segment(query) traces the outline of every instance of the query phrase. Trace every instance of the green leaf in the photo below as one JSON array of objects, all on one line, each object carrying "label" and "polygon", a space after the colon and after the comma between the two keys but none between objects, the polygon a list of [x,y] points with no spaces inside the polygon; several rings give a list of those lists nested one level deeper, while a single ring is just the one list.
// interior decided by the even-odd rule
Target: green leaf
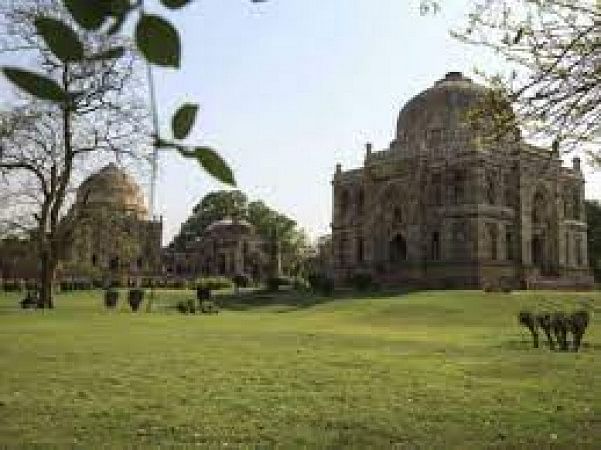
[{"label": "green leaf", "polygon": [[137,46],[143,55],[150,63],[161,66],[179,68],[181,57],[181,47],[178,34],[174,27],[167,21],[159,16],[143,14],[137,24],[135,33]]},{"label": "green leaf", "polygon": [[78,0],[63,0],[64,5],[79,25],[86,30],[96,30],[100,28],[105,21],[108,15],[108,10],[102,1]]},{"label": "green leaf", "polygon": [[122,58],[125,52],[125,48],[120,46],[118,47],[112,48],[100,53],[93,55],[88,58],[90,60],[102,60],[117,59]]},{"label": "green leaf", "polygon": [[172,128],[174,137],[179,140],[185,139],[189,134],[195,122],[198,110],[198,105],[190,104],[185,104],[174,114],[172,121]]},{"label": "green leaf", "polygon": [[205,170],[207,172],[212,176],[224,183],[232,186],[236,186],[235,178],[232,171],[227,164],[213,149],[206,147],[197,147],[193,149],[187,149],[182,147],[178,147],[178,151],[186,158],[197,160]]},{"label": "green leaf", "polygon": [[190,0],[161,0],[161,3],[166,7],[173,9],[177,9],[182,7],[186,5],[192,1]]},{"label": "green leaf", "polygon": [[44,40],[49,49],[63,62],[79,61],[83,59],[84,51],[83,46],[74,30],[69,26],[60,21],[47,17],[40,17],[35,20],[35,25],[37,32]]},{"label": "green leaf", "polygon": [[104,0],[109,2],[108,6],[107,4],[108,15],[114,17],[114,22],[111,26],[107,32],[111,35],[116,33],[120,31],[127,18],[129,12],[131,12],[134,8],[129,0]]},{"label": "green leaf", "polygon": [[53,80],[40,75],[16,68],[10,67],[3,67],[2,70],[5,76],[13,83],[26,92],[36,97],[44,100],[48,100],[56,102],[62,102],[66,101],[68,97],[66,92],[60,87],[58,83]]}]

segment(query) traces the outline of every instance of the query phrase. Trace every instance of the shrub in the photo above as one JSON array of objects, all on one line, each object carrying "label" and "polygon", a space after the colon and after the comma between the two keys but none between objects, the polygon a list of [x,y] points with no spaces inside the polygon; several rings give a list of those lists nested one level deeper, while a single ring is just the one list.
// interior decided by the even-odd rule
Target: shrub
[{"label": "shrub", "polygon": [[196,312],[196,303],[194,299],[189,299],[187,302],[187,308],[189,313],[191,314],[195,314]]},{"label": "shrub", "polygon": [[182,314],[187,314],[189,313],[188,302],[186,301],[179,301],[176,306],[176,309]]},{"label": "shrub", "polygon": [[297,291],[306,291],[310,289],[310,285],[308,281],[305,279],[301,277],[295,277],[293,281],[293,289]]},{"label": "shrub", "polygon": [[234,285],[233,281],[225,277],[203,277],[196,280],[196,288],[205,288],[210,290],[233,289]]},{"label": "shrub", "polygon": [[267,282],[268,290],[273,291],[277,291],[281,287],[293,287],[295,282],[293,277],[285,276],[278,276],[269,278]]},{"label": "shrub", "polygon": [[211,290],[205,287],[197,287],[196,292],[196,296],[199,303],[199,305],[202,301],[211,299]]},{"label": "shrub", "polygon": [[133,312],[139,311],[138,310],[143,301],[144,294],[144,290],[140,289],[130,289],[128,295],[128,302]]},{"label": "shrub", "polygon": [[367,273],[355,273],[349,278],[349,282],[351,286],[355,289],[359,291],[367,291],[376,287],[376,286],[371,275]]},{"label": "shrub", "polygon": [[312,290],[317,293],[327,296],[332,295],[334,290],[334,282],[331,278],[324,274],[311,274],[308,278],[308,280]]},{"label": "shrub", "polygon": [[14,280],[8,280],[4,281],[3,286],[4,291],[9,292],[21,292],[23,289],[22,283],[18,281]]},{"label": "shrub", "polygon": [[203,301],[201,304],[201,312],[204,314],[217,314],[219,313],[219,309],[217,305],[212,301]]},{"label": "shrub", "polygon": [[119,296],[119,292],[117,290],[113,289],[109,289],[105,291],[104,300],[105,305],[107,309],[112,309],[116,308],[118,301]]}]

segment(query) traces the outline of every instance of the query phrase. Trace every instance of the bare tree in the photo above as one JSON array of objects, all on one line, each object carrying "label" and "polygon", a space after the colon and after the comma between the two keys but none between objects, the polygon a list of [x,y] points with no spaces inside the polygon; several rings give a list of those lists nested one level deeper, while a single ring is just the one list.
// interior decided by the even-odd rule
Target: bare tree
[{"label": "bare tree", "polygon": [[491,49],[504,59],[508,67],[506,73],[496,74],[480,71],[481,75],[490,82],[497,94],[486,108],[485,113],[494,114],[507,106],[498,99],[507,98],[514,106],[515,116],[506,115],[497,124],[502,128],[509,125],[512,129],[517,122],[530,138],[545,139],[558,151],[561,142],[564,150],[571,150],[575,144],[583,145],[596,162],[601,160],[601,155],[595,147],[601,140],[601,26],[601,5],[596,0],[476,0],[473,4],[468,23],[464,28],[453,32],[454,36],[466,43]]},{"label": "bare tree", "polygon": [[143,157],[147,148],[144,143],[151,144],[145,105],[138,101],[136,77],[137,71],[137,58],[122,39],[106,34],[83,31],[79,37],[84,46],[84,59],[70,61],[52,52],[38,33],[40,18],[70,19],[58,0],[21,0],[4,7],[0,12],[3,27],[1,45],[4,52],[27,50],[32,66],[49,78],[55,80],[66,95],[64,99],[43,100],[28,98],[20,101],[18,106],[0,116],[0,179],[5,191],[9,191],[15,214],[11,215],[9,225],[30,229],[38,252],[40,264],[40,307],[53,307],[52,288],[59,257],[68,228],[74,225],[71,221],[63,220],[78,175],[88,173],[108,156],[120,158]]}]

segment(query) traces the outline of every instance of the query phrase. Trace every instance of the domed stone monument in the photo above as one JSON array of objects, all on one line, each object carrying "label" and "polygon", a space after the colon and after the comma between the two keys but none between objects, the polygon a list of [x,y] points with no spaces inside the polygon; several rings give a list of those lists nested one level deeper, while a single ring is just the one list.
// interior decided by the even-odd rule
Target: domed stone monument
[{"label": "domed stone monument", "polygon": [[133,178],[115,164],[111,163],[85,180],[78,189],[75,201],[64,222],[68,233],[64,255],[62,259],[62,275],[81,276],[85,275],[105,280],[158,275],[161,270],[162,221],[148,217],[148,212],[141,189]]},{"label": "domed stone monument", "polygon": [[468,118],[490,91],[457,72],[452,72],[408,102],[399,114],[396,135],[389,148],[376,152],[367,144],[364,167],[344,172],[338,164],[333,181],[332,251],[335,277],[340,284],[357,273],[368,273],[381,283],[395,285],[412,284],[427,287],[478,287],[508,283],[517,286],[534,286],[538,283],[588,286],[592,281],[588,269],[586,224],[584,214],[584,180],[579,161],[576,157],[571,168],[563,167],[558,153],[523,142],[517,129],[510,137],[486,141],[485,131],[493,127],[488,117],[481,117],[477,128]]}]

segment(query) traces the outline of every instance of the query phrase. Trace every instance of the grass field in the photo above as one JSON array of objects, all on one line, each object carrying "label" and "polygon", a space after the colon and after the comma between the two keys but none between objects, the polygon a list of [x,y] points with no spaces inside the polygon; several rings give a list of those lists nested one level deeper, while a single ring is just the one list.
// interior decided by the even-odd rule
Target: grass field
[{"label": "grass field", "polygon": [[242,303],[215,316],[181,316],[164,306],[192,293],[158,292],[154,313],[106,312],[99,293],[75,293],[59,295],[55,311],[33,312],[16,309],[16,295],[0,294],[0,443],[10,447],[45,446],[84,448],[168,445],[247,448],[293,447],[346,448],[601,448],[601,313],[594,318],[581,353],[552,353],[547,349],[531,350],[528,336],[517,327],[515,317],[520,308],[541,305],[571,308],[579,298],[595,298],[594,306],[601,311],[601,295],[519,291],[511,294],[487,294],[471,291],[433,291],[390,297],[302,301],[285,298],[273,305],[244,307]]}]

